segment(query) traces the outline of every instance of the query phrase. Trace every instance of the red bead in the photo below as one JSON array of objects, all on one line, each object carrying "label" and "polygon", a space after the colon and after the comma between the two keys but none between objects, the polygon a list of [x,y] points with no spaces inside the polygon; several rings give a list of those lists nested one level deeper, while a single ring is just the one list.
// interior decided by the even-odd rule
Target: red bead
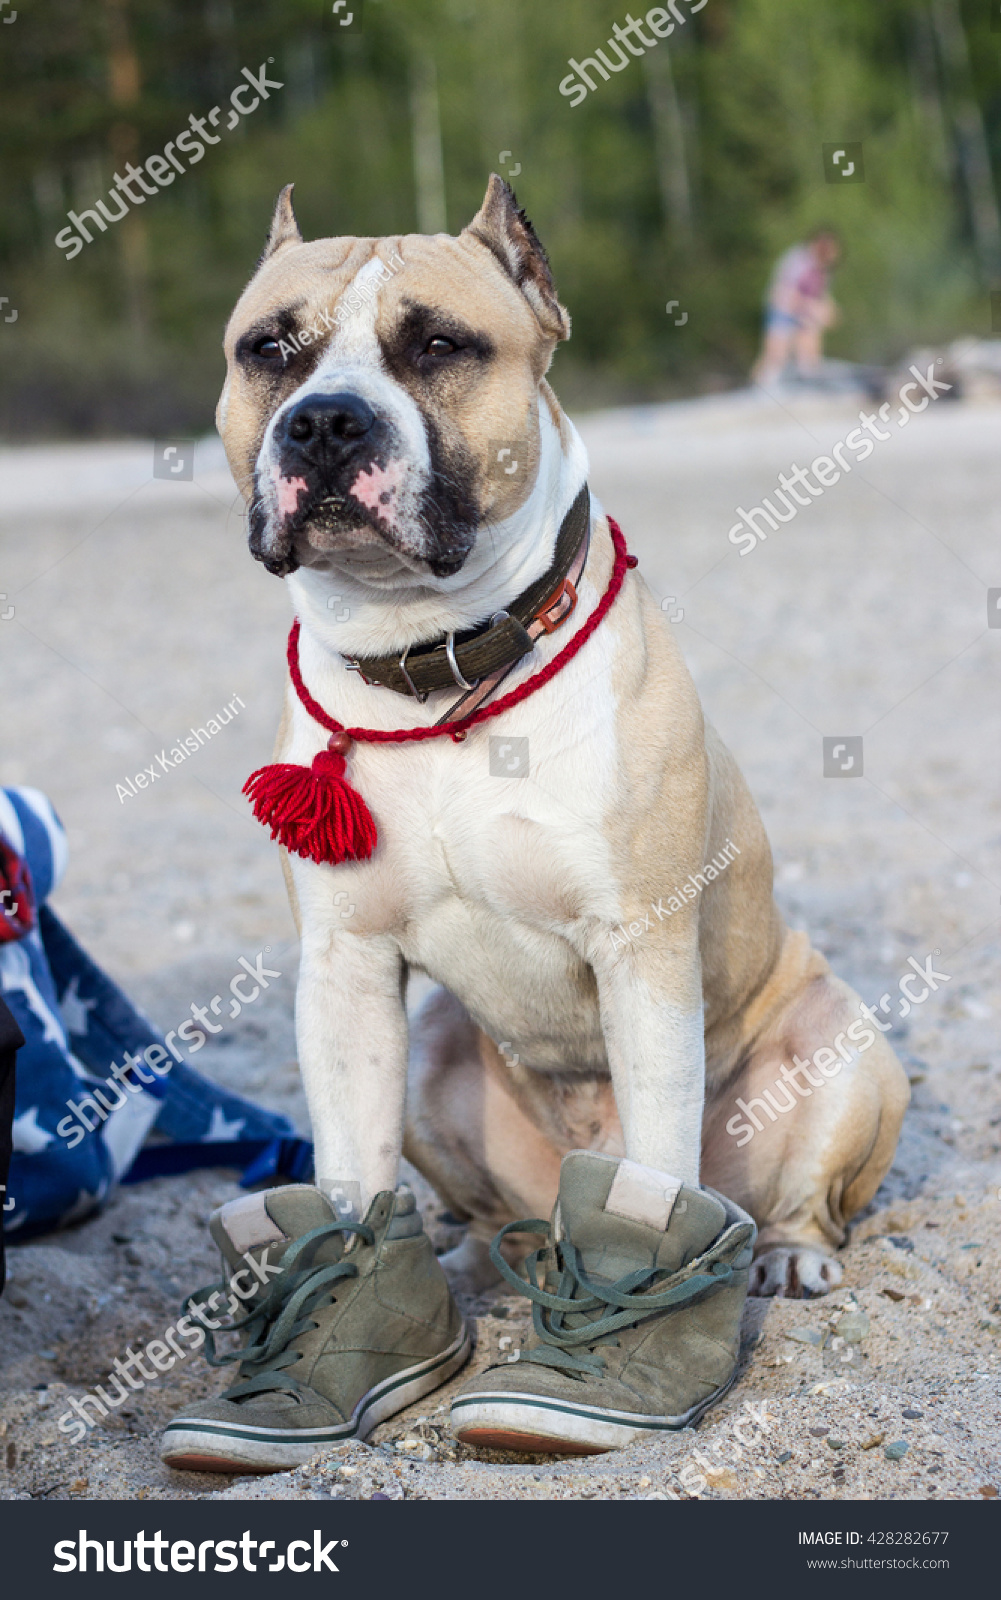
[{"label": "red bead", "polygon": [[339,730],[330,736],[327,747],[331,752],[345,756],[354,742],[345,730]]}]

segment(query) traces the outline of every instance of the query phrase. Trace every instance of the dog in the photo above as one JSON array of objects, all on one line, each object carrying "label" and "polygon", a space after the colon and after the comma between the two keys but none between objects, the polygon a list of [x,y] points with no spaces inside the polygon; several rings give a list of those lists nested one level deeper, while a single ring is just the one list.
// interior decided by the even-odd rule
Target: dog
[{"label": "dog", "polygon": [[[882,1029],[803,933],[788,930],[773,900],[771,850],[738,766],[706,719],[670,628],[638,572],[629,570],[601,625],[537,693],[457,739],[353,746],[348,765],[379,829],[372,856],[333,865],[285,854],[282,863],[303,949],[296,1007],[299,1058],[315,1137],[317,1184],[350,1215],[397,1182],[405,1154],[468,1231],[442,1262],[456,1286],[475,1292],[497,1277],[486,1245],[505,1223],[550,1212],[566,1151],[603,1151],[726,1193],[758,1224],[752,1294],[823,1295],[842,1275],[835,1257],[852,1214],[872,1199],[892,1159],[910,1089]],[[379,730],[423,728],[446,717],[457,692],[475,688],[461,662],[491,629],[503,628],[516,598],[555,579],[556,598],[521,656],[506,665],[505,693],[544,669],[599,606],[617,559],[607,518],[586,496],[586,451],[545,378],[557,343],[571,334],[542,245],[509,187],[493,174],[480,210],[459,236],[302,239],[288,186],[278,199],[265,252],[226,329],[227,374],[216,417],[234,476],[248,504],[251,553],[286,584],[300,628],[299,666],[310,695],[343,726]],[[328,738],[289,684],[274,759],[309,766]],[[437,986],[408,1026],[408,974],[425,973]],[[570,581],[564,534],[584,503],[586,524]],[[413,664],[432,652],[449,668],[422,694]]]}]

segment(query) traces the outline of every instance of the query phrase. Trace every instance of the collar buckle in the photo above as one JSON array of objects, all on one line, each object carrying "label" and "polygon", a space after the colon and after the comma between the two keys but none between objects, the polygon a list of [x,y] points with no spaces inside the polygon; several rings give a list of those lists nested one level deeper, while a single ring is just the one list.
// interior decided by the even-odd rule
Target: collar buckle
[{"label": "collar buckle", "polygon": [[533,620],[538,622],[549,635],[558,629],[575,608],[578,600],[577,591],[570,578],[566,577],[544,604],[537,611]]}]

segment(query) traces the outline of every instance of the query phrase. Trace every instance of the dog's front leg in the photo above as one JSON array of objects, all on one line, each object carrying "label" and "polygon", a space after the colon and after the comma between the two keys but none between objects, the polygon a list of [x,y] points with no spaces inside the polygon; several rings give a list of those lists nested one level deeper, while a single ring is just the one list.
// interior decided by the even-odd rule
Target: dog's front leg
[{"label": "dog's front leg", "polygon": [[299,1059],[314,1136],[316,1182],[345,1215],[349,1205],[362,1216],[374,1195],[397,1185],[403,1133],[407,1064],[407,1023],[401,983],[404,964],[396,944],[386,937],[357,936],[312,920],[307,913],[303,933],[301,963],[296,1002],[296,1027]]},{"label": "dog's front leg", "polygon": [[701,971],[695,917],[687,929],[676,926],[665,940],[665,930],[633,923],[643,931],[624,942],[620,933],[606,935],[594,963],[605,1045],[628,1158],[691,1184],[698,1185],[705,1078],[705,1058]]}]

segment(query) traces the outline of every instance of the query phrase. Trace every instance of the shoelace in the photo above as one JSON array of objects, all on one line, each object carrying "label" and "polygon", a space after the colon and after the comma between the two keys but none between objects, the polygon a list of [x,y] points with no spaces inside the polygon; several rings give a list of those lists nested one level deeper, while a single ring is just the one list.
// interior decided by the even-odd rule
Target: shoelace
[{"label": "shoelace", "polygon": [[[518,1292],[532,1301],[533,1326],[540,1343],[535,1349],[519,1350],[517,1360],[557,1368],[579,1378],[603,1375],[605,1362],[594,1346],[619,1343],[615,1333],[727,1285],[733,1277],[732,1264],[712,1259],[721,1248],[732,1252],[738,1230],[729,1230],[692,1265],[707,1270],[644,1268],[622,1276],[613,1283],[595,1283],[586,1272],[579,1251],[570,1240],[553,1241],[550,1224],[540,1218],[510,1223],[500,1230],[490,1247],[491,1258],[502,1275]],[[499,1249],[501,1239],[515,1231],[541,1235],[549,1242],[524,1260],[528,1282],[511,1268]],[[552,1253],[560,1270],[558,1293],[550,1293],[539,1285],[538,1270],[545,1255]]]},{"label": "shoelace", "polygon": [[[211,1365],[219,1366],[238,1361],[243,1369],[254,1369],[250,1375],[226,1390],[221,1398],[236,1399],[259,1393],[282,1390],[295,1395],[304,1385],[284,1370],[299,1361],[301,1353],[288,1347],[295,1338],[317,1326],[311,1314],[336,1298],[331,1289],[339,1281],[357,1277],[358,1265],[344,1260],[327,1265],[313,1264],[317,1247],[336,1234],[355,1234],[370,1246],[376,1237],[369,1226],[351,1222],[324,1223],[306,1233],[286,1250],[280,1275],[269,1284],[265,1295],[244,1318],[233,1321],[225,1331],[248,1331],[248,1344],[232,1353],[217,1353],[212,1330],[207,1328],[204,1354]],[[221,1285],[211,1285],[195,1291],[184,1303],[184,1311],[201,1304]]]}]

